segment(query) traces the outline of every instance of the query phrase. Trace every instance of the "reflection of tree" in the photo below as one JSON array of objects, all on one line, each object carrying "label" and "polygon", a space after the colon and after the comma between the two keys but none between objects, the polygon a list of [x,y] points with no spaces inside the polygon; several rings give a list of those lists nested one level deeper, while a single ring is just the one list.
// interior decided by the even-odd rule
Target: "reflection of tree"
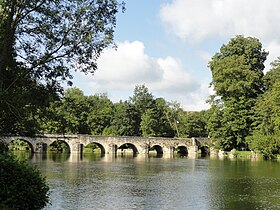
[{"label": "reflection of tree", "polygon": [[223,160],[225,161],[217,160],[211,160],[209,163],[210,174],[211,178],[209,192],[211,196],[211,201],[210,208],[213,209],[276,209],[274,208],[280,205],[279,200],[276,195],[279,190],[280,182],[278,178],[280,170],[273,162],[263,161],[254,162],[250,160],[246,161],[242,160]]}]

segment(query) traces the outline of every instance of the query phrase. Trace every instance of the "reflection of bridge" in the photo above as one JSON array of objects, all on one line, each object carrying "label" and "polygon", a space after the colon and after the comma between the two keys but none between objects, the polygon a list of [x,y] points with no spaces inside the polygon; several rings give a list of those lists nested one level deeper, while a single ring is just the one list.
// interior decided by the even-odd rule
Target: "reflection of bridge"
[{"label": "reflection of bridge", "polygon": [[16,136],[10,136],[0,137],[0,139],[7,143],[10,143],[14,140],[20,139],[28,143],[31,148],[32,152],[41,152],[46,151],[46,148],[56,141],[62,141],[67,144],[71,153],[81,154],[84,146],[92,143],[97,144],[103,154],[110,153],[115,153],[119,150],[122,150],[128,148],[132,149],[134,154],[148,154],[150,150],[155,150],[159,154],[172,154],[175,150],[182,154],[192,153],[196,153],[198,149],[202,149],[206,147],[210,148],[210,140],[207,138],[167,138],[155,137],[151,138],[139,137],[122,137],[104,136],[82,135],[81,134],[75,135],[67,135],[47,134],[32,137]]}]

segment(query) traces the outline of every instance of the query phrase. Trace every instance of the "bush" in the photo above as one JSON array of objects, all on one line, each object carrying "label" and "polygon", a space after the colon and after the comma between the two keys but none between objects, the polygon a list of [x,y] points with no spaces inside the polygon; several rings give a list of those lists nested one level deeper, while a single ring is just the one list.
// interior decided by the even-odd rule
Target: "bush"
[{"label": "bush", "polygon": [[265,135],[259,132],[260,131],[255,131],[252,136],[247,137],[247,142],[248,142],[250,147],[253,151],[258,152],[262,155],[264,159],[273,159],[277,158],[277,154],[279,154],[280,150],[280,141],[279,134]]},{"label": "bush", "polygon": [[0,209],[41,209],[46,206],[49,201],[49,196],[48,194],[49,188],[46,183],[45,179],[35,167],[31,166],[25,162],[21,162],[17,160],[11,155],[6,152],[1,152],[0,157]]}]

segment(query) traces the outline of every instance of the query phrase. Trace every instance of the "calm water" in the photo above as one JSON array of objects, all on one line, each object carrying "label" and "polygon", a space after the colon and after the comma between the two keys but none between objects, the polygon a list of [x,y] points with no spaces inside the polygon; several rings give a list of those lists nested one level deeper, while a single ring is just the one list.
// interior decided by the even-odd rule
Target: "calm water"
[{"label": "calm water", "polygon": [[204,158],[161,158],[141,156],[120,156],[114,157],[106,154],[104,157],[88,156],[79,157],[74,155],[66,156],[54,154],[42,155],[37,154],[32,157],[31,162],[36,165],[46,177],[51,190],[50,196],[52,204],[45,209],[123,209],[148,209],[155,210],[174,209],[178,210],[183,209],[239,209],[280,209],[280,162],[266,161],[236,160],[224,160]]}]

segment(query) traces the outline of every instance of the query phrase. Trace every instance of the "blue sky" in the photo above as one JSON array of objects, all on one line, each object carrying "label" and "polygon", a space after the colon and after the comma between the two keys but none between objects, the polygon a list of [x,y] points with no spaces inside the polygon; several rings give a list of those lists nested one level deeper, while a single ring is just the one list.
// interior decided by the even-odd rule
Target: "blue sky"
[{"label": "blue sky", "polygon": [[129,99],[133,94],[134,86],[144,84],[155,97],[162,97],[169,101],[178,101],[185,110],[196,111],[208,108],[206,100],[211,92],[209,85],[211,78],[211,73],[207,65],[212,56],[219,51],[220,47],[238,34],[259,38],[263,44],[263,48],[270,53],[266,65],[266,72],[269,68],[269,63],[280,56],[280,16],[279,12],[280,0],[150,0],[126,0],[126,12],[118,14],[115,35],[115,41],[118,46],[117,51],[109,48],[104,51],[98,61],[98,68],[94,76],[74,73],[74,85],[83,90],[86,95],[93,95],[99,93],[106,93],[113,102]]}]

